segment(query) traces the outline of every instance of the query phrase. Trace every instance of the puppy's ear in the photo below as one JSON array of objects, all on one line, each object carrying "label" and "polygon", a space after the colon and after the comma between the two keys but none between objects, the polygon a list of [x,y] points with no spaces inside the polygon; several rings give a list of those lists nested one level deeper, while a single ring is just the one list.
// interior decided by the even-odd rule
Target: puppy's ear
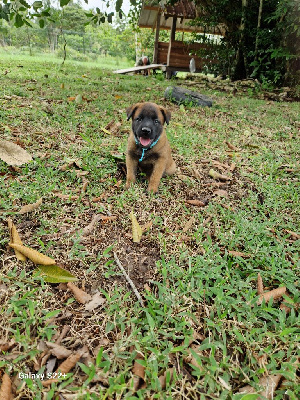
[{"label": "puppy's ear", "polygon": [[139,103],[137,103],[133,105],[126,109],[127,119],[128,121],[131,117],[132,119],[135,112],[139,105]]},{"label": "puppy's ear", "polygon": [[160,111],[161,111],[164,117],[164,119],[167,125],[168,125],[171,118],[171,112],[163,107],[160,107]]}]

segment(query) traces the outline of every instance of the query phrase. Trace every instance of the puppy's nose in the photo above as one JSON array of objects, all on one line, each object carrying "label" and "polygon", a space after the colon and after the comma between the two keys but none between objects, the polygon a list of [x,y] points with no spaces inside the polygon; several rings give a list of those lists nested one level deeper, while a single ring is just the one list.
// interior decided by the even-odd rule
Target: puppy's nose
[{"label": "puppy's nose", "polygon": [[145,135],[149,135],[151,133],[151,129],[148,127],[143,127],[142,129],[142,133],[147,134]]}]

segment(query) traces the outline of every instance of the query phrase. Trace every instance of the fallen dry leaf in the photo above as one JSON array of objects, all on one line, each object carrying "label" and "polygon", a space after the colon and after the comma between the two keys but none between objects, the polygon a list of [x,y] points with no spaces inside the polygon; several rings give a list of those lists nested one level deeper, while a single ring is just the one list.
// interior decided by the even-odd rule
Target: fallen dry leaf
[{"label": "fallen dry leaf", "polygon": [[195,221],[195,217],[193,215],[187,222],[184,227],[183,226],[182,232],[185,233],[191,228]]},{"label": "fallen dry leaf", "polygon": [[291,236],[292,236],[294,240],[296,240],[300,239],[300,234],[297,233],[289,230],[285,229],[286,234],[287,233]]},{"label": "fallen dry leaf", "polygon": [[0,159],[2,160],[9,165],[13,166],[15,165],[19,166],[31,161],[32,161],[32,156],[25,150],[21,147],[16,144],[13,143],[5,140],[1,140],[0,143]]},{"label": "fallen dry leaf", "polygon": [[79,353],[78,353],[70,355],[58,368],[57,371],[59,371],[64,374],[67,374],[76,364],[79,360],[81,356]]},{"label": "fallen dry leaf", "polygon": [[258,273],[257,280],[257,292],[259,295],[263,294],[264,290],[263,282],[261,277],[260,273]]},{"label": "fallen dry leaf", "polygon": [[58,359],[65,359],[71,355],[72,353],[72,351],[65,348],[65,347],[55,343],[50,342],[46,342],[47,347],[50,349],[50,353],[56,357]]},{"label": "fallen dry leaf", "polygon": [[226,143],[229,148],[229,149],[237,151],[239,151],[239,149],[235,146],[229,142],[228,141],[224,142]]},{"label": "fallen dry leaf", "polygon": [[228,198],[228,192],[225,190],[220,189],[215,191],[214,190],[213,195],[217,196],[224,197]]},{"label": "fallen dry leaf", "polygon": [[[71,371],[81,357],[82,356],[78,353],[77,353],[69,356],[58,368],[56,372],[59,372],[64,375]],[[62,379],[48,379],[50,380],[42,381],[43,386],[49,386],[53,383],[58,382]]]},{"label": "fallen dry leaf", "polygon": [[213,179],[217,180],[226,181],[231,180],[231,178],[225,175],[223,175],[216,171],[212,169],[210,169],[209,172],[209,177],[210,175]]},{"label": "fallen dry leaf", "polygon": [[96,308],[103,304],[106,300],[103,296],[101,296],[100,292],[95,293],[92,298],[85,306],[85,310],[88,311],[92,311]]},{"label": "fallen dry leaf", "polygon": [[0,352],[6,352],[12,348],[17,343],[13,340],[15,339],[11,339],[9,342],[0,340]]},{"label": "fallen dry leaf", "polygon": [[229,171],[232,172],[236,169],[236,164],[234,163],[232,163],[229,168]]},{"label": "fallen dry leaf", "polygon": [[84,304],[90,301],[92,298],[89,294],[84,291],[71,282],[68,282],[67,285],[69,289],[70,290],[71,290],[74,295],[75,298],[79,303]]},{"label": "fallen dry leaf", "polygon": [[23,214],[31,212],[38,208],[42,203],[43,199],[41,197],[37,202],[23,206],[19,212],[19,214]]},{"label": "fallen dry leaf", "polygon": [[153,223],[154,222],[150,221],[148,222],[141,227],[142,231],[142,233],[143,233],[147,231],[152,227]]},{"label": "fallen dry leaf", "polygon": [[286,292],[286,287],[284,286],[276,289],[274,289],[265,293],[261,294],[257,302],[258,305],[262,304],[262,303],[264,299],[266,303],[270,301],[272,299],[270,298],[276,299],[282,297]]},{"label": "fallen dry leaf", "polygon": [[140,387],[145,381],[145,366],[141,365],[138,361],[139,360],[144,360],[144,356],[140,353],[138,353],[135,358],[134,364],[132,370],[133,376],[134,374],[133,381],[133,390],[136,391],[140,388]]},{"label": "fallen dry leaf", "polygon": [[[10,242],[16,244],[23,245],[23,244],[19,235],[17,231],[16,227],[10,218],[8,220],[8,226],[10,234]],[[14,249],[17,259],[21,261],[26,261],[27,257],[25,256],[21,253],[18,250]]]},{"label": "fallen dry leaf", "polygon": [[133,211],[131,211],[130,216],[132,223],[132,232],[133,242],[136,243],[140,243],[140,242],[142,235],[142,230],[137,220],[135,215],[134,215]]},{"label": "fallen dry leaf", "polygon": [[207,205],[208,203],[208,201],[206,200],[203,201],[195,199],[191,199],[193,200],[186,200],[186,203],[190,205],[201,207],[203,207]]},{"label": "fallen dry leaf", "polygon": [[170,383],[173,379],[174,372],[174,368],[170,368],[166,370],[163,375],[162,375],[158,378],[161,385],[161,389],[164,390],[166,388],[167,382]]},{"label": "fallen dry leaf", "polygon": [[10,378],[8,374],[4,373],[2,380],[2,383],[0,389],[0,399],[3,400],[10,400],[12,396],[12,386]]},{"label": "fallen dry leaf", "polygon": [[[277,375],[269,375],[265,377],[260,378],[258,384],[263,387],[265,388],[257,394],[259,394],[263,396],[268,399],[273,399],[274,397],[274,393],[282,377],[283,376],[279,374]],[[239,393],[244,394],[258,393],[257,392],[252,386],[248,385],[239,389]]]},{"label": "fallen dry leaf", "polygon": [[93,230],[96,224],[100,221],[104,222],[103,223],[116,220],[117,217],[115,216],[106,216],[101,214],[97,214],[95,215],[94,215],[90,224],[85,227],[82,231],[82,235],[89,235]]},{"label": "fallen dry leaf", "polygon": [[55,264],[55,260],[35,250],[28,247],[26,247],[22,245],[11,243],[8,245],[14,249],[15,249],[21,253],[36,264],[47,265],[53,265]]},{"label": "fallen dry leaf", "polygon": [[228,254],[235,257],[249,258],[252,256],[249,254],[237,251],[230,250],[229,249]]}]

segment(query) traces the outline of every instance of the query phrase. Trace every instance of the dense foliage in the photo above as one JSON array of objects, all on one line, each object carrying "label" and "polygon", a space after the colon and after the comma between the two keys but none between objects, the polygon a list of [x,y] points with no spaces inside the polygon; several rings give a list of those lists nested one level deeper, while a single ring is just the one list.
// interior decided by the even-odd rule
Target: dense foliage
[{"label": "dense foliage", "polygon": [[266,1],[260,0],[196,0],[198,18],[194,23],[206,26],[215,26],[222,23],[226,30],[225,37],[217,44],[213,43],[214,58],[220,61],[210,67],[217,73],[229,75],[233,79],[239,79],[251,77],[256,78],[263,83],[273,83],[278,85],[291,80],[291,77],[297,75],[296,71],[299,70],[299,60],[300,48],[299,44],[300,34],[300,2],[296,0],[270,0]]}]

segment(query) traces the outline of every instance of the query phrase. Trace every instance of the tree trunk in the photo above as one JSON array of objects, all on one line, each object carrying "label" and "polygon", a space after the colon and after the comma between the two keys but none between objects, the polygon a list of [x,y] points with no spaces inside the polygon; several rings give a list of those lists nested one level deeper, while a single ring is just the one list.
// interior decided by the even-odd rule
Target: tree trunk
[{"label": "tree trunk", "polygon": [[239,37],[238,49],[237,49],[235,62],[234,69],[232,77],[233,80],[238,80],[247,78],[248,74],[248,65],[246,56],[245,51],[245,36],[246,16],[248,4],[248,0],[242,0],[242,13],[240,25],[239,29],[240,39]]},{"label": "tree trunk", "polygon": [[259,34],[261,23],[262,12],[263,6],[263,0],[260,0],[258,16],[257,31],[256,35],[255,52],[255,61],[259,60],[258,59],[258,52],[259,38]]}]

